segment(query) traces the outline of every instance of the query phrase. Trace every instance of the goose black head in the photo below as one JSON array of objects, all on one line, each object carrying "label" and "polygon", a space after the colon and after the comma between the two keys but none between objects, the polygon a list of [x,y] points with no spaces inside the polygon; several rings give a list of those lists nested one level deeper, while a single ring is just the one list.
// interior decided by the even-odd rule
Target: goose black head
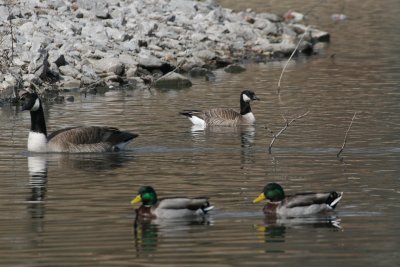
[{"label": "goose black head", "polygon": [[248,102],[256,100],[260,100],[253,91],[249,90],[244,90],[243,92],[242,90],[241,96],[241,100],[245,101],[243,102]]},{"label": "goose black head", "polygon": [[38,111],[41,106],[41,101],[37,93],[33,93],[25,92],[21,97],[22,102],[23,100],[23,104],[21,109],[22,111],[26,110],[33,111]]}]

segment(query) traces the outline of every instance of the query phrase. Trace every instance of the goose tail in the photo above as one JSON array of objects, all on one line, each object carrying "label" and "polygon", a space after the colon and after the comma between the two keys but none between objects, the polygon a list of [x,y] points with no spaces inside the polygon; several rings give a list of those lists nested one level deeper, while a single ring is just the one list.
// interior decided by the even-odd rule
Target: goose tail
[{"label": "goose tail", "polygon": [[205,127],[206,125],[206,123],[204,119],[200,117],[202,116],[198,114],[202,113],[200,112],[202,111],[194,110],[186,110],[179,113],[184,116],[185,116],[191,121],[193,125],[202,126],[200,127]]}]

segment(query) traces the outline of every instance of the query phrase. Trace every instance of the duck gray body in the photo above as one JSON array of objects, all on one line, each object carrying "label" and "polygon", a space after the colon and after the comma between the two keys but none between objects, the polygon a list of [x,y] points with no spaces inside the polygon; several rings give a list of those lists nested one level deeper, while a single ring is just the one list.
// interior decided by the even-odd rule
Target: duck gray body
[{"label": "duck gray body", "polygon": [[49,135],[47,135],[47,130],[41,101],[36,93],[27,93],[23,95],[24,103],[22,110],[30,110],[31,120],[31,129],[29,133],[28,142],[27,146],[29,151],[34,152],[67,152],[71,153],[94,152],[101,152],[118,151],[124,148],[130,141],[138,136],[137,134],[120,131],[119,129],[112,127],[93,126],[89,127],[74,127],[66,128],[56,131]]},{"label": "duck gray body", "polygon": [[266,215],[274,214],[287,217],[295,217],[312,215],[327,212],[333,211],[343,195],[343,193],[334,191],[319,193],[302,193],[286,196],[281,186],[276,183],[269,183],[264,187],[263,192],[252,202],[257,203],[263,200],[268,200],[267,204],[264,206],[263,211]]},{"label": "duck gray body", "polygon": [[230,108],[214,108],[202,111],[196,110],[189,110],[181,112],[180,114],[188,117],[191,121],[193,125],[197,125],[205,127],[208,126],[229,126],[248,125],[252,125],[256,122],[254,114],[253,114],[250,106],[250,102],[254,100],[260,100],[253,91],[246,90],[241,93],[240,98],[240,113]]},{"label": "duck gray body", "polygon": [[171,219],[186,218],[204,216],[207,212],[213,208],[206,197],[189,198],[187,197],[176,197],[164,198],[158,199],[155,191],[152,187],[148,186],[144,186],[139,189],[139,193],[131,202],[132,205],[142,202],[142,204],[137,210],[138,216],[145,218]]},{"label": "duck gray body", "polygon": [[288,196],[282,201],[277,203],[272,202],[267,204],[264,208],[264,213],[269,214],[271,210],[269,206],[273,206],[277,204],[275,213],[281,216],[291,217],[295,217],[311,215],[316,214],[333,211],[337,204],[340,200],[342,196],[342,193],[334,192],[325,192],[323,193],[301,193],[289,196]]},{"label": "duck gray body", "polygon": [[193,217],[202,216],[206,214],[205,208],[209,207],[209,203],[207,198],[193,198],[177,197],[172,198],[164,198],[159,201],[156,205],[152,207],[151,213],[157,218],[162,218],[167,219],[187,217]]}]

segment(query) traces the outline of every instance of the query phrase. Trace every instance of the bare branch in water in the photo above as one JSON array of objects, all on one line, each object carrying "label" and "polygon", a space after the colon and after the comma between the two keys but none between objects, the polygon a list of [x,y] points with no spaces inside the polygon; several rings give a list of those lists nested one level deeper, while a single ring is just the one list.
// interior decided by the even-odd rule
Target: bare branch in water
[{"label": "bare branch in water", "polygon": [[291,124],[295,121],[305,116],[310,112],[308,110],[307,112],[299,116],[294,118],[289,121],[288,120],[284,118],[284,119],[286,123],[284,127],[276,134],[273,137],[270,144],[268,150],[270,155],[271,153],[272,147],[275,141],[290,125]]},{"label": "bare branch in water", "polygon": [[289,58],[286,63],[283,69],[282,70],[278,83],[278,94],[280,90],[280,86],[283,75],[290,61],[298,49],[302,41],[308,30],[309,26],[305,29],[305,30],[303,34],[297,44],[294,50]]},{"label": "bare branch in water", "polygon": [[342,153],[344,149],[347,142],[347,137],[350,130],[352,126],[354,120],[356,116],[357,112],[355,112],[350,123],[348,128],[345,134],[344,140],[340,150],[337,154],[338,159],[339,158],[341,153]]}]

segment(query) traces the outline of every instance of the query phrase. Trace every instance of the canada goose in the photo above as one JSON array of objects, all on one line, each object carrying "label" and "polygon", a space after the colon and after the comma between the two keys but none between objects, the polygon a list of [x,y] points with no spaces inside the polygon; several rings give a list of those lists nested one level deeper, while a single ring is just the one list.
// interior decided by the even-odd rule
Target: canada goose
[{"label": "canada goose", "polygon": [[215,108],[203,111],[191,110],[187,110],[179,113],[188,117],[194,125],[203,126],[201,127],[212,126],[230,126],[247,125],[251,125],[255,124],[255,118],[251,110],[250,102],[254,100],[259,100],[255,93],[249,90],[246,90],[240,93],[240,113],[232,109],[226,108]]},{"label": "canada goose", "polygon": [[73,153],[86,152],[98,152],[117,151],[122,149],[133,139],[139,135],[121,131],[116,128],[110,127],[101,127],[97,126],[85,127],[73,127],[57,130],[48,136],[46,126],[42,104],[41,100],[36,93],[27,92],[22,95],[23,102],[22,111],[29,110],[31,118],[31,127],[28,139],[28,151],[35,152],[69,152]]},{"label": "canada goose", "polygon": [[172,219],[183,218],[200,216],[204,216],[207,212],[213,208],[208,202],[208,198],[202,197],[197,198],[177,197],[166,198],[158,199],[155,190],[150,186],[142,186],[139,190],[138,194],[131,202],[132,206],[137,203],[142,202],[142,204],[137,210],[137,215],[141,217],[147,218]]},{"label": "canada goose", "polygon": [[263,211],[266,214],[276,214],[285,217],[294,217],[311,215],[326,212],[333,211],[343,195],[343,192],[336,192],[336,191],[320,193],[298,193],[290,196],[286,196],[281,186],[276,183],[269,183],[264,187],[263,191],[252,203],[257,203],[263,200],[267,199],[268,203],[264,206]]}]

